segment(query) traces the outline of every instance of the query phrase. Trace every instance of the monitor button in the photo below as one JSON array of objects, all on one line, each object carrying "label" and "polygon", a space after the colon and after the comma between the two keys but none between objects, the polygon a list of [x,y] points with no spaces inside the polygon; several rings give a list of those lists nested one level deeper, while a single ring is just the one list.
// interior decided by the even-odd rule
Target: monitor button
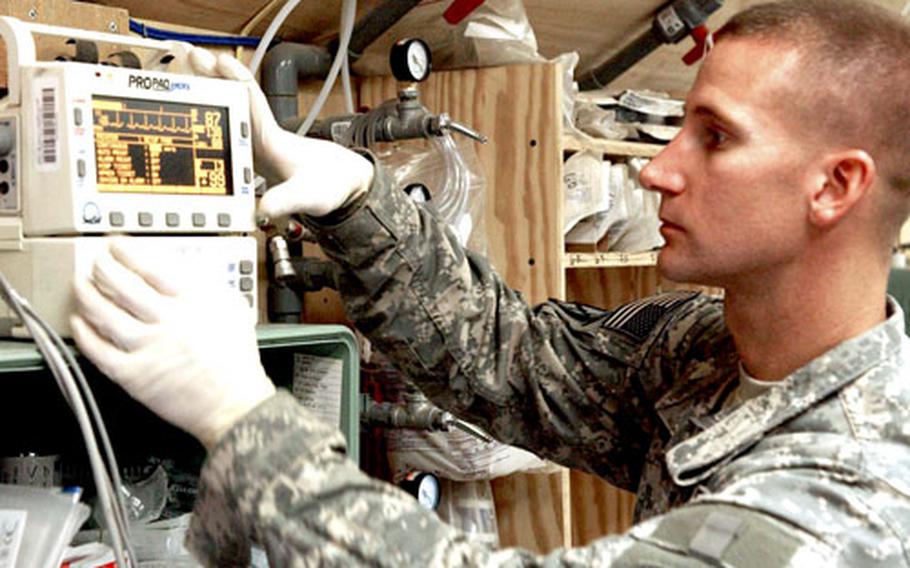
[{"label": "monitor button", "polygon": [[138,215],[138,222],[139,226],[144,227],[151,227],[153,223],[153,215],[148,212],[140,212]]},{"label": "monitor button", "polygon": [[125,215],[121,212],[111,212],[109,215],[109,222],[112,227],[121,227],[125,225]]},{"label": "monitor button", "polygon": [[94,202],[90,202],[85,204],[83,208],[83,221],[87,223],[93,224],[100,223],[102,217],[101,212],[98,206]]},{"label": "monitor button", "polygon": [[252,278],[248,277],[241,277],[239,282],[240,292],[250,292],[253,288],[253,282]]},{"label": "monitor button", "polygon": [[253,266],[253,261],[249,260],[241,260],[239,264],[239,270],[241,274],[246,275],[252,274],[254,265]]},{"label": "monitor button", "polygon": [[223,228],[231,226],[231,218],[230,214],[226,213],[218,213],[217,220],[218,226]]},{"label": "monitor button", "polygon": [[206,224],[206,219],[205,214],[201,213],[192,213],[192,223],[194,227],[204,227]]}]

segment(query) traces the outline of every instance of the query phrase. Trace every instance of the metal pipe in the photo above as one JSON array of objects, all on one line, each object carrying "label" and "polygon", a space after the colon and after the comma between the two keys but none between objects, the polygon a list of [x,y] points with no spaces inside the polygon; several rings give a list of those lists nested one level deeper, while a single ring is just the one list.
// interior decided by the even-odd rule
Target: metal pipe
[{"label": "metal pipe", "polygon": [[579,81],[579,91],[592,90],[604,87],[643,58],[663,44],[677,43],[686,37],[697,27],[704,24],[708,17],[723,5],[723,0],[673,0],[658,11],[649,29],[599,67],[587,73],[587,76]]},{"label": "metal pipe", "polygon": [[586,77],[579,81],[579,90],[582,91],[599,89],[607,85],[642,59],[663,44],[663,39],[650,27],[648,30],[600,66],[588,72]]},{"label": "metal pipe", "polygon": [[284,120],[296,117],[298,113],[298,81],[302,78],[326,77],[332,64],[332,57],[325,47],[287,42],[283,42],[268,51],[264,57],[261,73],[261,84],[276,120],[280,123]]},{"label": "metal pipe", "polygon": [[[413,8],[419,4],[421,0],[387,0],[376,7],[358,21],[352,33],[352,37],[348,49],[348,55],[352,63],[361,57],[366,48],[396,23]],[[329,46],[329,51],[333,53],[338,49],[338,43],[335,39]]]}]

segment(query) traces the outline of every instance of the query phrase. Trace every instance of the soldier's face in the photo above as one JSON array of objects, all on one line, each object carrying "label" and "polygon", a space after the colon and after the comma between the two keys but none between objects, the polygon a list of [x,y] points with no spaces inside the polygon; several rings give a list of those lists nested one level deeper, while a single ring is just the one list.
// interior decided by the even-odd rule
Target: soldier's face
[{"label": "soldier's face", "polygon": [[782,109],[799,78],[796,74],[797,56],[788,47],[747,39],[726,39],[719,42],[707,58],[688,97],[686,118],[681,132],[673,142],[645,168],[641,176],[643,185],[662,194],[660,214],[665,245],[658,260],[662,275],[673,280],[728,287],[769,276],[797,260],[809,237],[806,160],[812,160],[813,150],[798,130],[805,125],[797,124]]}]

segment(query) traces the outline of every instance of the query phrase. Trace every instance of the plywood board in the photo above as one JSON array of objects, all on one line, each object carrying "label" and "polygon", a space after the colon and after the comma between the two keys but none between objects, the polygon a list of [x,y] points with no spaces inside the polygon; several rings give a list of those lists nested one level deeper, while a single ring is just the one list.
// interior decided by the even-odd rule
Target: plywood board
[{"label": "plywood board", "polygon": [[[269,4],[269,0],[253,0],[225,2],[220,0],[160,0],[153,2],[146,0],[98,0],[99,4],[125,8],[135,17],[223,32],[238,33],[248,20]],[[288,17],[278,36],[290,38],[296,41],[311,41],[337,34],[342,0],[322,0],[318,2],[302,1]],[[251,31],[252,35],[261,35],[284,2],[281,2],[262,23]],[[357,4],[358,17],[379,4],[381,0],[359,0]]]},{"label": "plywood board", "polygon": [[567,473],[555,474],[517,474],[495,479],[491,481],[499,528],[501,547],[521,547],[543,555],[557,548],[570,545],[569,535],[564,534],[564,520],[568,514],[563,478]]},{"label": "plywood board", "polygon": [[[555,245],[561,242],[561,204],[555,184],[561,177],[561,163],[559,105],[559,70],[555,64],[539,64],[434,73],[420,88],[424,105],[434,112],[447,112],[455,120],[486,134],[490,139],[489,144],[476,144],[475,148],[486,177],[485,227],[490,260],[509,285],[523,292],[530,302],[535,303],[560,294],[562,278],[560,251]],[[364,80],[361,90],[361,104],[373,106],[397,95],[398,84],[391,78],[370,78]]]},{"label": "plywood board", "polygon": [[635,495],[612,486],[599,478],[579,471],[571,471],[572,534],[572,546],[584,546],[606,535],[624,533],[633,523]]},{"label": "plywood board", "polygon": [[[576,51],[580,54],[579,69],[591,68],[618,51],[649,26],[654,12],[667,2],[660,0],[524,0],[525,11],[535,32],[540,53],[546,57],[553,57],[561,53]],[[234,33],[238,32],[249,19],[267,4],[267,0],[255,0],[244,2],[222,2],[218,0],[100,0],[99,3],[128,9],[134,17],[144,18]],[[680,93],[687,92],[696,71],[695,67],[686,67],[680,59],[690,48],[693,42],[685,40],[675,46],[664,46],[618,79],[612,88],[648,88]],[[279,35],[295,41],[312,41],[326,38],[337,33],[341,0],[326,0],[322,2],[300,2]],[[761,0],[726,0],[723,7],[710,18],[709,24],[714,30],[743,7],[755,4]],[[388,33],[395,37],[419,37],[427,32],[426,28],[398,25]],[[871,0],[898,12],[906,6],[906,0]],[[378,4],[379,0],[363,0],[357,4],[359,15]],[[269,19],[252,32],[260,35]],[[425,0],[421,5],[439,4],[440,0]],[[436,25],[448,26],[441,18]]]},{"label": "plywood board", "polygon": [[[0,15],[12,16],[24,21],[112,33],[128,33],[129,13],[125,9],[65,0],[0,0]],[[71,54],[73,49],[65,45],[65,38],[44,38],[38,37],[36,43],[38,60],[51,60],[58,55]],[[0,85],[6,86],[7,66],[5,45],[0,44]]]},{"label": "plywood board", "polygon": [[660,281],[655,267],[629,267],[627,268],[585,268],[568,270],[566,278],[566,298],[570,301],[575,301],[592,305],[607,309],[611,309],[635,299],[651,295],[660,291]]}]

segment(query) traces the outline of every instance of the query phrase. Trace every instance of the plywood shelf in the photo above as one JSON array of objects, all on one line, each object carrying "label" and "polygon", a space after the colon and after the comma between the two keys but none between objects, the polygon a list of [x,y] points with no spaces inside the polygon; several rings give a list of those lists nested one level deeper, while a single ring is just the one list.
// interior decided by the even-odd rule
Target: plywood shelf
[{"label": "plywood shelf", "polygon": [[635,157],[654,157],[666,147],[662,145],[627,141],[621,141],[594,139],[584,139],[575,135],[568,134],[563,136],[563,150],[568,151],[576,151],[589,150],[607,155]]},{"label": "plywood shelf", "polygon": [[653,251],[638,253],[612,252],[599,252],[591,253],[569,252],[565,253],[563,259],[563,266],[567,269],[592,268],[646,267],[647,266],[656,266],[658,253]]}]

